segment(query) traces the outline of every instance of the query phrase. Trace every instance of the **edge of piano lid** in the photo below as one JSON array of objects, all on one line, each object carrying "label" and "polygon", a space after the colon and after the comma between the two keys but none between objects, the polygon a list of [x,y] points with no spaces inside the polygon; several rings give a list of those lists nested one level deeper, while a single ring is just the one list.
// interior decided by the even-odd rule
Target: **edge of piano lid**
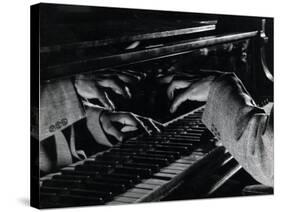
[{"label": "edge of piano lid", "polygon": [[[119,67],[126,65],[178,55],[197,51],[200,55],[200,48],[208,47],[220,44],[232,42],[239,40],[261,37],[263,30],[256,21],[262,18],[246,17],[232,16],[209,14],[204,14],[158,11],[132,10],[116,8],[84,7],[80,7],[74,10],[72,6],[56,6],[48,4],[40,4],[41,12],[40,27],[41,31],[40,36],[40,78],[42,81],[55,79],[65,77],[69,77],[76,74],[90,72],[101,69]],[[51,10],[54,17],[48,15]],[[110,14],[109,16],[104,17],[104,14]]]},{"label": "edge of piano lid", "polygon": [[50,80],[58,78],[69,77],[76,74],[83,73],[92,72],[96,70],[109,68],[120,67],[126,65],[144,62],[179,55],[190,53],[201,54],[200,49],[213,46],[220,44],[238,41],[239,40],[255,38],[259,35],[259,31],[247,31],[249,32],[232,33],[208,36],[197,38],[193,38],[185,40],[173,41],[169,41],[166,43],[160,42],[159,44],[155,44],[147,48],[146,46],[137,48],[132,50],[122,50],[117,53],[110,54],[106,53],[105,55],[94,55],[96,56],[89,55],[85,57],[76,57],[72,61],[50,65],[50,64],[45,67],[41,66],[40,73],[40,77],[42,81]]}]

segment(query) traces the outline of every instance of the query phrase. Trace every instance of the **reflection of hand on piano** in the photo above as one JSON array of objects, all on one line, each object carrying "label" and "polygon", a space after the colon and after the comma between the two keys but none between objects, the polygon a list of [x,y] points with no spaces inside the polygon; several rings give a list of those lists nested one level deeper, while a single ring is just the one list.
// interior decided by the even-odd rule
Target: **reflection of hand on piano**
[{"label": "reflection of hand on piano", "polygon": [[204,71],[197,74],[193,73],[192,74],[188,73],[176,73],[165,76],[158,79],[160,83],[168,84],[167,93],[169,99],[173,101],[170,107],[170,112],[173,113],[178,109],[181,104],[188,100],[195,101],[203,101],[201,102],[207,101],[208,96],[211,85],[214,79],[222,73],[217,71],[212,72],[208,71]]},{"label": "reflection of hand on piano", "polygon": [[108,109],[113,110],[115,109],[115,105],[109,97],[108,92],[112,92],[117,94],[125,98],[131,98],[131,93],[129,87],[129,85],[133,84],[141,80],[142,76],[136,74],[131,71],[119,71],[111,69],[109,70],[99,71],[92,74],[86,74],[88,75],[81,74],[76,77],[75,82],[75,86],[79,95],[83,98],[84,104],[88,106],[94,106],[94,104],[88,100],[98,100],[102,106]]}]

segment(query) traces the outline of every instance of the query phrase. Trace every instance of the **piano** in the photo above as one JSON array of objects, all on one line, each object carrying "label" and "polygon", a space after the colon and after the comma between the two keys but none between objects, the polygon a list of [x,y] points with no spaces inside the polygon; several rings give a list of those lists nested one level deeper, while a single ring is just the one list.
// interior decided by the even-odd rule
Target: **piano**
[{"label": "piano", "polygon": [[[142,135],[117,144],[113,147],[93,155],[85,160],[67,166],[56,172],[41,177],[37,171],[31,172],[33,189],[41,199],[38,207],[43,208],[89,205],[109,205],[170,200],[203,198],[240,195],[242,187],[254,182],[228,152],[225,148],[215,146],[216,139],[200,121],[204,105],[198,102],[189,102],[180,107],[177,113],[172,115],[168,112],[169,102],[165,101],[163,87],[154,83],[155,76],[168,73],[171,69],[183,72],[189,71],[194,72],[201,70],[218,70],[226,72],[235,72],[244,83],[254,99],[262,105],[266,105],[273,100],[273,62],[270,58],[272,53],[268,48],[273,46],[272,35],[273,22],[271,18],[259,17],[250,17],[159,11],[47,4],[37,4],[31,10],[31,16],[38,20],[31,25],[31,39],[37,40],[31,46],[33,65],[32,79],[40,79],[40,83],[65,78],[69,78],[82,73],[93,73],[110,69],[125,71],[133,70],[146,75],[145,81],[132,88],[137,95],[130,104],[112,95],[113,100],[117,102],[117,108],[155,119],[163,124],[163,131],[148,135]],[[32,205],[39,202],[35,193],[31,198]],[[40,41],[35,35],[40,28]],[[35,71],[35,67],[40,67],[40,74]],[[31,104],[36,106],[36,99]]]}]

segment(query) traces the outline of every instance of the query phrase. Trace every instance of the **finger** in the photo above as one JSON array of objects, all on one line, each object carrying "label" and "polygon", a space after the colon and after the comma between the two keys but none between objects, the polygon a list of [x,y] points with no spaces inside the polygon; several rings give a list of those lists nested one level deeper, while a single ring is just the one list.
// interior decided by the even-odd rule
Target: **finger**
[{"label": "finger", "polygon": [[136,117],[145,125],[147,130],[149,131],[156,132],[161,132],[161,129],[159,129],[163,127],[163,125],[162,124],[150,118],[141,116],[135,114]]},{"label": "finger", "polygon": [[167,94],[169,99],[173,99],[175,90],[185,88],[189,86],[192,82],[193,81],[181,80],[173,80],[170,84],[167,89]]},{"label": "finger", "polygon": [[157,77],[157,82],[159,82],[161,84],[167,84],[171,82],[174,76],[174,74],[168,75],[163,76],[162,74],[158,76],[160,76],[161,77]]},{"label": "finger", "polygon": [[133,49],[137,47],[138,45],[139,47],[140,41],[134,41],[134,42],[130,44],[130,45],[125,48],[127,50]]},{"label": "finger", "polygon": [[136,131],[139,129],[137,127],[133,126],[124,126],[123,128],[122,126],[121,132],[125,133],[128,132]]},{"label": "finger", "polygon": [[75,80],[75,86],[79,95],[84,98],[89,99],[97,98],[97,95],[98,89],[95,85],[93,81],[89,80]]},{"label": "finger", "polygon": [[108,124],[106,124],[103,128],[105,132],[109,135],[113,136],[114,137],[119,141],[123,141],[124,137],[123,133],[122,133],[115,128],[111,123],[110,121]]},{"label": "finger", "polygon": [[192,90],[192,86],[189,87],[182,92],[180,93],[175,97],[173,102],[170,108],[170,112],[173,113],[177,110],[180,105],[187,100],[190,99],[191,94],[190,94]]},{"label": "finger", "polygon": [[148,128],[148,130],[152,130],[154,132],[161,132],[161,131],[156,125],[151,118],[148,118],[147,121],[149,125]]},{"label": "finger", "polygon": [[108,69],[101,71],[97,72],[100,73],[100,76],[107,74],[115,75],[118,74],[122,73],[122,74],[134,79],[138,81],[139,81],[145,78],[146,76],[146,74],[141,72],[137,72],[129,69],[123,70],[124,69],[120,70],[114,69],[110,68],[112,69]]},{"label": "finger", "polygon": [[125,125],[128,126],[133,126],[137,127],[139,123],[138,122],[132,114],[124,112],[119,112],[115,113],[111,114],[111,115],[110,119],[115,122],[119,122],[121,124],[125,126]]},{"label": "finger", "polygon": [[125,97],[126,97],[130,98],[131,96],[130,92],[128,92],[128,87],[126,90],[126,87],[122,81],[118,78],[113,79],[107,78],[103,79],[101,79],[97,80],[97,82],[100,86],[109,88],[115,92],[116,93]]},{"label": "finger", "polygon": [[215,146],[219,147],[222,146],[223,146],[223,145],[222,141],[218,140],[215,142]]},{"label": "finger", "polygon": [[157,131],[157,132],[161,132],[161,129],[159,128],[158,127],[154,121],[153,119],[149,118],[149,120],[151,124],[153,127],[153,129]]},{"label": "finger", "polygon": [[137,76],[122,70],[117,70],[115,71],[110,71],[106,73],[104,73],[101,75],[99,75],[99,77],[106,78],[110,78],[117,77],[125,83],[126,83],[130,84],[135,83],[141,80],[141,77],[139,76]]},{"label": "finger", "polygon": [[111,100],[109,98],[106,92],[98,92],[98,100],[102,103],[105,108],[111,110],[115,110],[115,106]]},{"label": "finger", "polygon": [[172,80],[183,79],[189,80],[195,78],[196,76],[196,75],[188,73],[174,72],[173,73],[163,76],[163,74],[158,75],[157,81],[160,83],[165,84],[171,83]]},{"label": "finger", "polygon": [[145,78],[146,78],[147,74],[143,72],[136,71],[130,70],[132,69],[128,69],[123,71],[125,72],[132,75],[133,76],[137,77],[141,80]]},{"label": "finger", "polygon": [[123,113],[119,112],[119,113],[112,114],[111,120],[114,121],[121,123],[123,126],[127,126],[136,127],[140,130],[144,131],[149,134],[150,134],[149,130],[147,128],[141,120],[135,114],[129,113]]},{"label": "finger", "polygon": [[117,74],[117,75],[123,82],[128,83],[130,84],[139,82],[141,80],[141,76],[136,75],[129,73],[131,72],[122,71]]},{"label": "finger", "polygon": [[150,131],[144,124],[137,116],[133,115],[134,117],[137,121],[140,129],[145,132],[149,135],[151,135],[151,132]]}]

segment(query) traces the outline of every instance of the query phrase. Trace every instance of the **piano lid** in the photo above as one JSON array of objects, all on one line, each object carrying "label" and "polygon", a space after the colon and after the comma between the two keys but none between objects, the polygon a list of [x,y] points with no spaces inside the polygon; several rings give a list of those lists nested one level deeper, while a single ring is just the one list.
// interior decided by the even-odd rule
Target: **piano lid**
[{"label": "piano lid", "polygon": [[217,22],[215,15],[205,15],[193,13],[189,13],[145,10],[113,8],[80,6],[45,4],[40,4],[40,26],[41,30],[40,39],[40,53],[57,52],[64,50],[95,47],[111,45],[118,43],[139,41],[153,39],[163,38],[172,36],[183,35],[215,30]]}]

